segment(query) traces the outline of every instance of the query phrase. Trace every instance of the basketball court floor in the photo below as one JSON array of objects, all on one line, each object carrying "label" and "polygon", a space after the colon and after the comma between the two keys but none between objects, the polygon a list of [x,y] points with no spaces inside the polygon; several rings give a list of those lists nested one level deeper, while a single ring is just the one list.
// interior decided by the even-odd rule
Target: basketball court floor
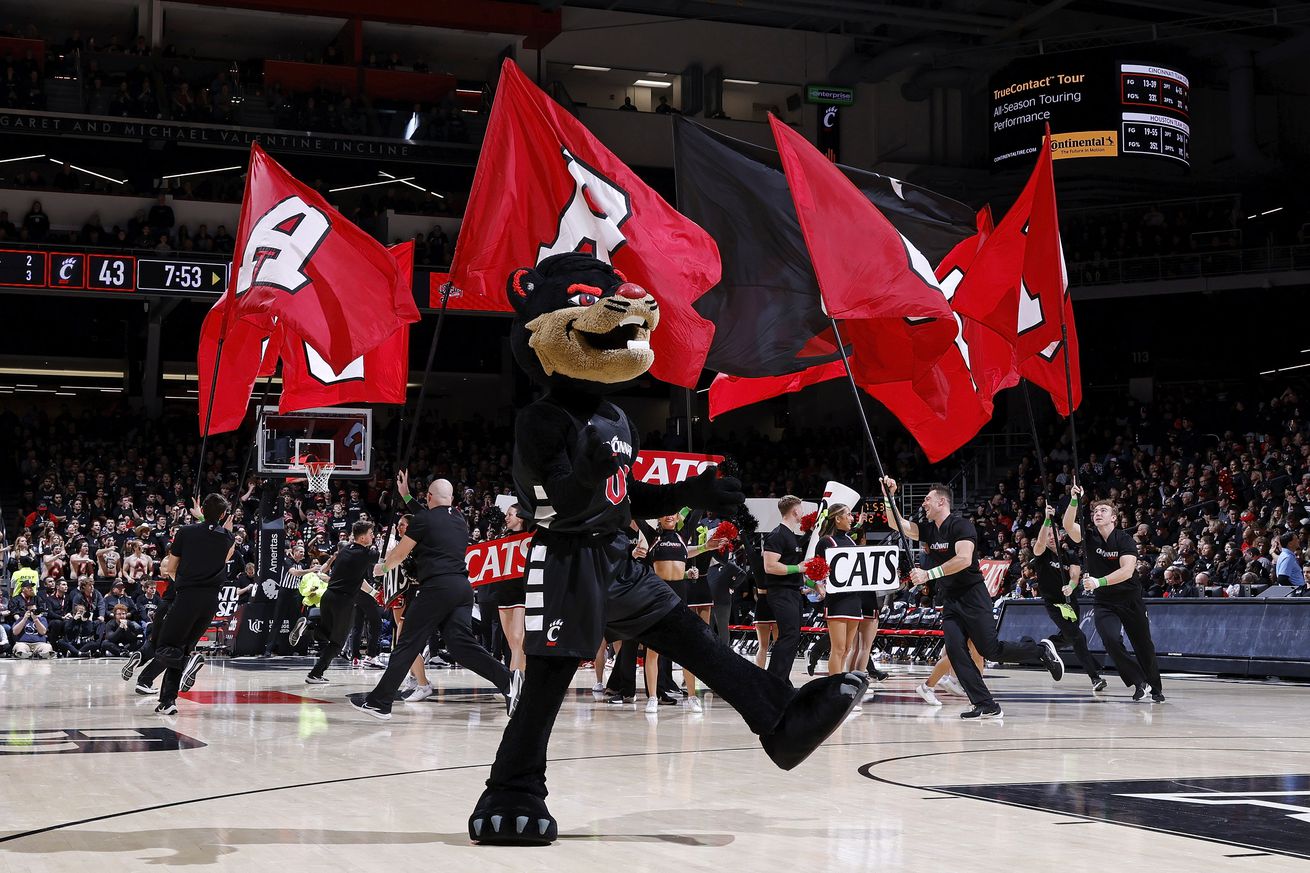
[{"label": "basketball court floor", "polygon": [[110,871],[160,868],[256,871],[406,870],[715,871],[865,870],[906,871],[1086,870],[1237,871],[1305,870],[1310,854],[1310,689],[1298,685],[1168,677],[1166,705],[1132,703],[1121,684],[1094,696],[1084,676],[1073,672],[1058,684],[1034,670],[989,670],[988,678],[1006,713],[1002,722],[960,722],[961,699],[930,709],[912,691],[925,670],[900,668],[812,759],[788,774],[774,768],[732,710],[711,696],[702,715],[678,705],[648,717],[635,706],[609,707],[591,698],[592,673],[583,671],[555,729],[549,781],[562,839],[547,849],[471,846],[464,830],[506,720],[500,697],[464,670],[432,671],[440,693],[420,704],[397,704],[391,722],[372,721],[343,702],[344,694],[372,687],[377,670],[330,669],[328,687],[306,687],[304,661],[241,659],[215,661],[204,669],[176,719],[163,719],[119,677],[120,661],[0,662],[0,771],[4,784],[0,821],[0,871]]}]

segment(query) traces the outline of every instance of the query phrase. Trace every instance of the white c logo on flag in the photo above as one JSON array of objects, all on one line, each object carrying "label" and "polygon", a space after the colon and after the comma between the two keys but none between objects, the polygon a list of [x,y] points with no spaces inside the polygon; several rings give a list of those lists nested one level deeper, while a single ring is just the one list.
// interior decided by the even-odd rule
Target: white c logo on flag
[{"label": "white c logo on flag", "polygon": [[236,287],[236,296],[244,294],[256,283],[275,287],[294,294],[311,281],[304,271],[305,266],[331,230],[331,224],[325,213],[295,195],[279,202],[261,216],[252,229],[242,252]]}]

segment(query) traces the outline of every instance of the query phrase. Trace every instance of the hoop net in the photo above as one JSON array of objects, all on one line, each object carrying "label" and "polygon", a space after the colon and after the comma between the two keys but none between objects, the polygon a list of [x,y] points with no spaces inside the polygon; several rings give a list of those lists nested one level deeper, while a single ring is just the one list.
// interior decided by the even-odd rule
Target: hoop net
[{"label": "hoop net", "polygon": [[335,463],[331,462],[306,459],[304,462],[306,478],[309,491],[315,493],[328,493],[330,489],[330,478],[336,467]]}]

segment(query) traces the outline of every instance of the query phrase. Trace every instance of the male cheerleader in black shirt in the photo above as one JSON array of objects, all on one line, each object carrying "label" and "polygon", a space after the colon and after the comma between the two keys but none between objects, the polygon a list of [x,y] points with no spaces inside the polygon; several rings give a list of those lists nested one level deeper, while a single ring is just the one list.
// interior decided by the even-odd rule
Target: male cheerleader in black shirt
[{"label": "male cheerleader in black shirt", "polygon": [[167,668],[164,674],[156,713],[172,716],[177,714],[176,699],[183,680],[183,666],[192,677],[203,663],[203,658],[187,659],[216,616],[222,587],[227,583],[226,566],[235,551],[235,540],[231,531],[232,519],[226,499],[217,493],[210,493],[201,506],[203,522],[180,527],[169,548],[169,554],[162,563],[160,572],[174,580],[175,598],[161,628],[155,658]]},{"label": "male cheerleader in black shirt", "polygon": [[[1128,532],[1116,527],[1116,507],[1111,500],[1096,500],[1091,504],[1092,524],[1086,531],[1071,517],[1065,524],[1073,542],[1084,542],[1086,572],[1082,577],[1083,587],[1094,594],[1094,620],[1101,639],[1125,684],[1134,688],[1133,700],[1142,700],[1149,684],[1152,703],[1163,703],[1165,699],[1147,612],[1140,585],[1136,577],[1137,554],[1135,541]],[[1081,497],[1083,492],[1079,485],[1070,489],[1075,500]],[[1129,652],[1122,639],[1125,632],[1133,647],[1133,653]]]},{"label": "male cheerleader in black shirt", "polygon": [[[1031,565],[1036,575],[1038,592],[1043,600],[1046,611],[1061,633],[1049,639],[1056,645],[1058,638],[1073,648],[1080,664],[1091,680],[1094,692],[1105,690],[1107,683],[1101,675],[1101,664],[1089,650],[1086,637],[1080,627],[1077,600],[1073,595],[1074,588],[1079,584],[1081,567],[1067,560],[1053,524],[1055,512],[1054,506],[1047,502],[1045,519],[1033,544],[1033,559]],[[1074,497],[1065,513],[1063,523],[1067,530],[1073,520],[1079,503]]]},{"label": "male cheerleader in black shirt", "polygon": [[[511,674],[472,635],[473,592],[467,574],[465,555],[470,538],[466,519],[453,507],[453,486],[446,479],[435,479],[426,492],[426,509],[416,508],[404,537],[373,570],[378,577],[400,565],[412,551],[415,557],[417,585],[406,606],[404,626],[387,667],[373,692],[347,695],[352,707],[381,720],[389,720],[395,693],[435,628],[440,627],[446,647],[460,664],[491,682],[507,699],[511,713],[516,696],[511,693]],[[407,471],[397,473],[397,487],[407,505],[415,499],[410,495]]]},{"label": "male cheerleader in black shirt", "polygon": [[923,507],[928,522],[919,525],[901,518],[893,500],[898,485],[889,477],[883,477],[887,524],[923,544],[929,569],[911,569],[910,579],[915,586],[939,579],[944,591],[943,625],[947,655],[974,708],[961,714],[962,719],[997,719],[1003,716],[1001,708],[994,700],[968,650],[969,641],[987,659],[999,662],[1041,661],[1056,681],[1063,677],[1064,665],[1054,645],[1048,639],[1035,644],[1029,637],[1018,643],[998,640],[991,600],[978,564],[976,528],[968,520],[951,512],[952,491],[947,485],[935,484],[924,498]]},{"label": "male cheerleader in black shirt", "polygon": [[377,552],[373,549],[374,533],[373,524],[369,521],[356,521],[352,527],[352,541],[338,551],[330,561],[330,575],[327,588],[319,602],[320,616],[315,631],[315,638],[320,647],[317,661],[306,677],[306,684],[328,684],[324,674],[332,660],[340,653],[353,626],[357,598],[377,561]]},{"label": "male cheerleader in black shirt", "polygon": [[805,549],[797,533],[800,527],[802,502],[798,497],[787,495],[777,501],[781,522],[764,540],[762,552],[764,570],[768,584],[767,602],[777,625],[777,634],[768,665],[767,671],[790,684],[790,676],[801,641],[801,624],[804,599],[802,592],[804,581],[801,564]]}]

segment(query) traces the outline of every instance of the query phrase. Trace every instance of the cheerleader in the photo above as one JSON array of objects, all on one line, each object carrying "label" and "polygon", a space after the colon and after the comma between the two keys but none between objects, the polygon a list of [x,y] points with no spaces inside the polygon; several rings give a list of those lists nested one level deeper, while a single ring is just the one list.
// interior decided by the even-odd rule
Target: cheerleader
[{"label": "cheerleader", "polygon": [[[687,561],[710,549],[716,549],[727,542],[721,539],[711,539],[702,545],[688,547],[677,528],[683,516],[679,513],[661,517],[658,521],[659,528],[648,549],[647,557],[655,573],[675,590],[683,604],[689,604],[689,583],[699,579],[699,573],[694,568],[688,572]],[[645,680],[648,696],[646,712],[655,713],[660,702],[657,693],[659,655],[648,647],[644,665]],[[695,675],[684,669],[684,677],[690,706],[693,712],[702,712],[703,708],[697,693]],[[701,617],[708,625],[710,609],[707,605]],[[708,586],[706,586],[704,601],[709,604]]]}]

